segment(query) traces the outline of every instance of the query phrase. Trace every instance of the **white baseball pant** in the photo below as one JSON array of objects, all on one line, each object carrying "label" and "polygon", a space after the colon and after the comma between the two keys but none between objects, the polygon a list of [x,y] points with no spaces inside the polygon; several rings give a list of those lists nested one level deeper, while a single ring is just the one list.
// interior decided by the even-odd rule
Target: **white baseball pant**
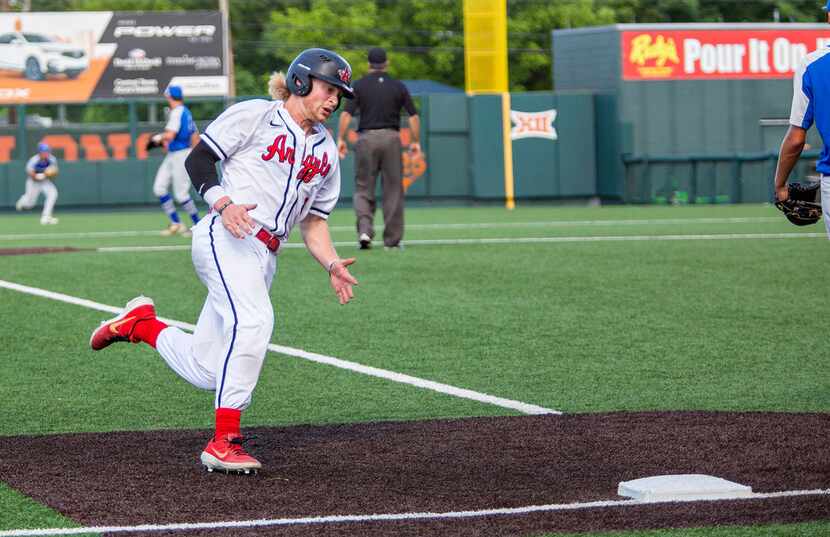
[{"label": "white baseball pant", "polygon": [[173,196],[176,202],[183,203],[190,199],[190,190],[191,182],[185,167],[185,161],[190,152],[190,148],[177,151],[169,152],[164,158],[156,174],[153,186],[153,192],[156,197],[160,197],[168,194],[172,183]]},{"label": "white baseball pant", "polygon": [[197,274],[209,291],[193,334],[188,334],[175,327],[168,327],[161,332],[157,340],[157,350],[174,371],[196,387],[215,391],[215,408],[231,408],[243,410],[249,406],[273,331],[274,317],[269,291],[277,266],[277,256],[266,248],[265,244],[252,235],[242,239],[235,238],[225,229],[218,214],[210,214],[193,227],[192,258]]},{"label": "white baseball pant", "polygon": [[16,206],[20,209],[33,209],[41,192],[44,194],[44,204],[42,212],[42,218],[47,218],[52,216],[55,203],[58,197],[58,192],[54,183],[49,179],[37,181],[29,177],[26,181],[24,194],[17,201]]}]

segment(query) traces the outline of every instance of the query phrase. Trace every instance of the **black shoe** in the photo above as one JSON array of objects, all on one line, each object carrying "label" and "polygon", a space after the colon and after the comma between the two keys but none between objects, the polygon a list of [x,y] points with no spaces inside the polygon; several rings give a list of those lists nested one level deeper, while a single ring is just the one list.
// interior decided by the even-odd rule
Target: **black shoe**
[{"label": "black shoe", "polygon": [[363,232],[359,237],[359,248],[362,250],[366,250],[371,249],[371,243],[372,241],[369,235]]}]

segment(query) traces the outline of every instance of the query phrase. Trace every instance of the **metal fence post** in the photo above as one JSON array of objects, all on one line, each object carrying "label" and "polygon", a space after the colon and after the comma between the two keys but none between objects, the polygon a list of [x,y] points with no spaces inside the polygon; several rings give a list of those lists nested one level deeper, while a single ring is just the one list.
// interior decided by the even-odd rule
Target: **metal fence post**
[{"label": "metal fence post", "polygon": [[697,191],[698,169],[698,160],[693,157],[690,160],[691,168],[691,172],[689,190],[688,203],[691,204],[696,202]]},{"label": "metal fence post", "polygon": [[128,102],[128,112],[129,130],[131,141],[131,146],[130,153],[132,157],[137,158],[137,150],[136,143],[138,135],[138,129],[137,125],[138,121],[137,112],[137,106],[135,101],[132,100]]},{"label": "metal fence post", "polygon": [[27,132],[26,125],[26,104],[20,104],[16,106],[17,114],[17,139],[18,159],[25,161],[28,157],[28,144],[26,132]]}]

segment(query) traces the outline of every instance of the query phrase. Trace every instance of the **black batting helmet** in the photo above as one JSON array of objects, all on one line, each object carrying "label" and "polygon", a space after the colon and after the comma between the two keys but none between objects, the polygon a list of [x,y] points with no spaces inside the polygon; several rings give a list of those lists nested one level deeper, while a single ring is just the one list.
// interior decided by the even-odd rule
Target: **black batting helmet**
[{"label": "black batting helmet", "polygon": [[328,50],[319,48],[306,49],[298,55],[290,65],[286,76],[288,89],[291,93],[302,97],[310,93],[312,85],[311,78],[316,78],[327,82],[341,89],[344,95],[350,99],[354,97],[354,91],[351,85],[352,71],[348,62],[338,54]]}]

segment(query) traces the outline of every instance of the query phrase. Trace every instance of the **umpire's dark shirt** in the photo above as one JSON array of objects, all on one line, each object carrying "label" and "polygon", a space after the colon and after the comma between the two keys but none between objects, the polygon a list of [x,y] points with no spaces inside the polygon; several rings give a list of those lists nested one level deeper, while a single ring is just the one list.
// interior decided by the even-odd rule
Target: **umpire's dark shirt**
[{"label": "umpire's dark shirt", "polygon": [[381,129],[399,129],[400,121],[400,112],[403,107],[410,116],[418,114],[407,88],[403,83],[391,77],[385,72],[374,72],[366,75],[354,84],[355,98],[346,102],[345,111],[354,116],[359,115],[358,131]]}]

